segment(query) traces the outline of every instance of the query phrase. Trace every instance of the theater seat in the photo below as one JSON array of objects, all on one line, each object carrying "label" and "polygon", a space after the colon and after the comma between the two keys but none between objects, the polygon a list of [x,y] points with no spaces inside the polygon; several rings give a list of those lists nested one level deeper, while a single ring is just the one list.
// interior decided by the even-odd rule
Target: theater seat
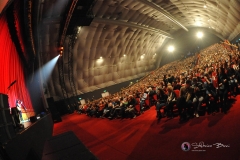
[{"label": "theater seat", "polygon": [[155,95],[157,94],[153,95],[154,100],[157,101],[157,95]]},{"label": "theater seat", "polygon": [[141,112],[140,107],[140,98],[136,98],[137,104],[135,105],[135,109],[138,115],[139,113],[140,115],[140,110]]},{"label": "theater seat", "polygon": [[[176,100],[179,98],[180,94],[180,90],[174,90],[174,91],[176,95]],[[177,105],[178,104],[174,104],[173,108],[173,112],[174,111],[178,110]]]},{"label": "theater seat", "polygon": [[180,90],[174,90],[175,93],[177,98],[179,98],[180,92]]}]

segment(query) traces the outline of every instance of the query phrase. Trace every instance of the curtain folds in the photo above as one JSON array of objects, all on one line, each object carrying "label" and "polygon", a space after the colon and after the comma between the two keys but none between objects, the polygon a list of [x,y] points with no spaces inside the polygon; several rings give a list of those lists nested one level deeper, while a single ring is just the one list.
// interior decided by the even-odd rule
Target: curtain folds
[{"label": "curtain folds", "polygon": [[[26,83],[24,75],[24,69],[21,60],[14,44],[11,38],[8,27],[6,15],[4,14],[0,16],[0,83],[0,93],[3,94],[8,94],[9,100],[9,106],[11,107],[15,107],[16,105],[16,99],[19,99],[23,101],[23,103],[29,112],[33,111],[33,109],[31,101],[28,90],[26,86]],[[7,89],[10,84],[15,81],[16,79],[16,83],[12,85],[11,89]]]}]

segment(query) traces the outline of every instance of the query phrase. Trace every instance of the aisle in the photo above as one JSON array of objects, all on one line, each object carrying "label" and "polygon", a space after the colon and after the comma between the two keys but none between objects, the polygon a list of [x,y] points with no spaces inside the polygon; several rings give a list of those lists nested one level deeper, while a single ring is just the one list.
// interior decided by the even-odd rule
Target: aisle
[{"label": "aisle", "polygon": [[[240,97],[239,95],[227,115],[219,113],[214,116],[210,115],[207,115],[192,119],[185,123],[179,124],[178,121],[178,116],[170,120],[165,118],[158,122],[156,118],[155,107],[153,107],[142,115],[134,119],[116,119],[112,120],[86,117],[86,115],[73,114],[62,117],[63,122],[54,124],[54,135],[56,135],[67,131],[72,130],[83,143],[100,159],[117,159],[121,160],[126,159],[175,159],[178,157],[178,159],[240,159],[240,128],[239,130],[240,122]],[[190,151],[186,152],[181,149],[181,144],[184,142],[189,142],[190,144],[204,142],[205,147],[195,149],[191,148]],[[216,147],[216,142],[225,146],[217,149]]]}]

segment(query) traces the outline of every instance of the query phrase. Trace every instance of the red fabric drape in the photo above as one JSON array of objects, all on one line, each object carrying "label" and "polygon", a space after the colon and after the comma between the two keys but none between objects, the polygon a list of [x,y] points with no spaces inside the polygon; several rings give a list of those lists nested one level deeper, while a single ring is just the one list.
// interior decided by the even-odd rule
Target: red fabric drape
[{"label": "red fabric drape", "polygon": [[20,13],[21,4],[20,2],[22,1],[17,0],[19,1],[15,1],[14,4],[14,10],[13,10],[15,22],[15,27],[17,31],[17,34],[18,38],[21,48],[22,51],[27,62],[29,61],[28,54],[27,56],[26,51],[24,47],[23,40],[23,35],[21,31],[21,24],[20,26],[21,17],[20,19],[21,11]]},{"label": "red fabric drape", "polygon": [[[29,111],[33,111],[32,104],[30,98],[29,93],[26,86],[25,81],[24,73],[22,64],[15,47],[10,35],[6,18],[6,14],[4,14],[0,16],[0,93],[3,94],[8,94],[9,100],[9,106],[11,107],[15,107],[16,105],[16,99],[19,99],[23,101],[23,103],[28,110]],[[14,80],[18,80],[17,81],[10,89],[10,90],[7,89],[8,87]]]}]

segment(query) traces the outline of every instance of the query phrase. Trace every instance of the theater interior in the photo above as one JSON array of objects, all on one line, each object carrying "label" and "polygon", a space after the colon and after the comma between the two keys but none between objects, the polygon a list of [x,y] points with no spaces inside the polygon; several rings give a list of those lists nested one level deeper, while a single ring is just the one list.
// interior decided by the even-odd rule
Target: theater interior
[{"label": "theater interior", "polygon": [[[240,159],[240,107],[240,9],[240,0],[85,0],[0,0],[0,146],[0,159],[22,160],[89,159],[112,159],[117,160],[132,159]],[[209,99],[205,99],[191,116],[182,122],[177,99],[172,112],[171,118],[165,115],[165,107],[156,112],[158,97],[158,91],[163,90],[168,94],[168,87],[173,85],[169,79],[166,84],[164,76],[173,77],[178,77],[188,80],[194,77],[204,78],[211,73],[211,82],[216,92],[216,98],[212,93],[204,92]],[[106,107],[115,100],[133,96],[135,100],[133,112],[113,112],[115,116],[106,108],[101,112],[94,107],[106,100]],[[226,92],[226,98],[220,98],[223,90],[219,81],[222,74],[227,75]],[[184,113],[195,109],[193,104],[188,108],[184,108]],[[148,96],[142,101],[140,95],[146,92]],[[202,86],[209,84],[208,80],[204,80]],[[150,96],[151,90],[155,91],[154,96]],[[185,88],[187,83],[182,83],[181,87]],[[209,105],[214,109],[209,113]],[[221,67],[225,72],[218,73]],[[230,77],[230,70],[234,72]],[[164,117],[159,118],[159,114]]]}]

